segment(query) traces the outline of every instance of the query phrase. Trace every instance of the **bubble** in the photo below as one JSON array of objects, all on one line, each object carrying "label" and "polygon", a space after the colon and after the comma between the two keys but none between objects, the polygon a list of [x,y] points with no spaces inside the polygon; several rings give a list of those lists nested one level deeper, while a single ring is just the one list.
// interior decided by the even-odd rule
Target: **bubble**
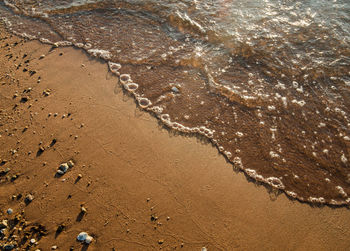
[{"label": "bubble", "polygon": [[325,203],[325,199],[322,197],[317,198],[315,197],[309,197],[308,200],[309,201],[313,203]]},{"label": "bubble", "polygon": [[279,154],[275,153],[274,151],[270,151],[270,153],[269,153],[272,159],[273,158],[279,158],[280,157]]},{"label": "bubble", "polygon": [[125,89],[131,92],[137,91],[135,90],[138,89],[139,86],[137,85],[139,84],[133,83],[127,83],[123,85]]},{"label": "bubble", "polygon": [[237,133],[236,131],[236,135],[239,137],[243,137],[245,135],[243,133],[238,131]]},{"label": "bubble", "polygon": [[286,191],[287,195],[293,198],[297,198],[297,194],[294,192],[290,191]]},{"label": "bubble", "polygon": [[284,189],[285,187],[280,179],[276,177],[270,177],[266,179],[267,183],[276,188],[280,189]]},{"label": "bubble", "polygon": [[348,160],[344,154],[342,154],[341,159],[341,160],[344,164],[348,162]]},{"label": "bubble", "polygon": [[109,51],[97,49],[89,49],[88,52],[89,53],[96,57],[99,57],[106,60],[110,59],[112,56],[112,55]]},{"label": "bubble", "polygon": [[131,78],[129,74],[123,74],[121,75],[120,76],[120,81],[123,85],[129,82],[130,80],[131,82]]},{"label": "bubble", "polygon": [[341,195],[345,198],[347,197],[347,194],[341,186],[336,186],[336,189],[339,193]]},{"label": "bubble", "polygon": [[275,106],[271,106],[273,105],[269,106],[268,107],[269,112],[270,111],[274,111],[276,109]]},{"label": "bubble", "polygon": [[160,117],[163,122],[168,121],[170,121],[170,115],[168,114],[162,114]]},{"label": "bubble", "polygon": [[232,156],[232,153],[228,151],[225,151],[225,155],[229,158],[233,157]]},{"label": "bubble", "polygon": [[117,72],[121,69],[121,65],[117,63],[109,62],[108,63],[110,71],[114,73],[119,73]]},{"label": "bubble", "polygon": [[150,108],[150,110],[157,114],[161,114],[163,112],[163,108],[159,106],[152,106],[154,107]]},{"label": "bubble", "polygon": [[74,45],[79,48],[83,48],[84,46],[84,44],[82,43],[78,43],[74,44]]},{"label": "bubble", "polygon": [[138,102],[140,106],[140,107],[145,108],[146,108],[151,105],[151,101],[149,99],[145,98],[138,98]]}]

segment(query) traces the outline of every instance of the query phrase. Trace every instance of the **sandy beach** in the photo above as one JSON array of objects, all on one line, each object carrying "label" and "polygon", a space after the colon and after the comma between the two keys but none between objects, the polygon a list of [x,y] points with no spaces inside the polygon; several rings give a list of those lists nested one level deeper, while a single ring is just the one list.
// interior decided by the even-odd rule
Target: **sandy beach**
[{"label": "sandy beach", "polygon": [[[166,129],[154,117],[138,108],[133,98],[125,93],[118,82],[118,77],[109,72],[106,62],[88,56],[83,50],[70,47],[55,48],[37,41],[31,41],[9,34],[1,26],[0,33],[0,226],[4,235],[0,240],[0,248],[10,245],[21,250],[200,250],[204,247],[208,250],[350,250],[350,213],[348,208],[317,207],[291,200],[285,196],[248,180],[242,173],[237,173],[219,152],[204,139],[177,134]],[[89,245],[76,241],[79,232],[87,232],[93,239]],[[63,175],[56,175],[60,165],[69,162],[73,163]]]}]

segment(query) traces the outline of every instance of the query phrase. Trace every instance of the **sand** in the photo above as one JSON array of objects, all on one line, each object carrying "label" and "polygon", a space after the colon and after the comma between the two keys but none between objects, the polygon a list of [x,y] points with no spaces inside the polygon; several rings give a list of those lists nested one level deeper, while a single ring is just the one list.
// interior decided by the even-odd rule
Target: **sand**
[{"label": "sand", "polygon": [[[346,208],[315,207],[288,199],[285,195],[248,181],[242,173],[237,173],[218,151],[205,140],[176,134],[161,126],[155,118],[139,109],[132,98],[123,92],[118,82],[118,78],[110,73],[105,62],[90,57],[81,50],[70,47],[56,48],[10,35],[1,27],[0,55],[0,163],[0,220],[18,218],[19,223],[7,227],[6,238],[13,230],[16,237],[14,243],[19,244],[27,231],[28,233],[19,250],[50,250],[53,245],[59,250],[198,250],[203,247],[212,250],[350,250],[350,211]],[[74,166],[59,178],[56,174],[59,165],[70,160],[74,161]],[[83,231],[94,237],[90,245],[84,245],[76,240],[78,234]],[[25,198],[29,193],[35,198],[27,204]],[[0,245],[9,244],[9,240],[1,239]],[[14,211],[11,215],[6,214],[9,207]],[[86,213],[81,213],[81,205],[86,209]],[[34,244],[29,244],[32,237]]]}]

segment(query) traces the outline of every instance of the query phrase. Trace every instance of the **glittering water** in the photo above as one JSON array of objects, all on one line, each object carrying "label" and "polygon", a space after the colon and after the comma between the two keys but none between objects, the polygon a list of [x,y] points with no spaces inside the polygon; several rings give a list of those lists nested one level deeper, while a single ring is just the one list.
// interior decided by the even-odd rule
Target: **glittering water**
[{"label": "glittering water", "polygon": [[0,0],[0,15],[10,30],[27,37],[61,45],[73,45],[109,62],[111,71],[117,74],[123,87],[135,96],[141,108],[151,112],[171,128],[187,133],[203,134],[238,168],[254,179],[284,191],[290,196],[303,201],[336,204],[350,204],[350,113],[350,2],[346,0],[313,0],[297,1],[275,0],[247,0],[243,1],[227,0],[163,0],[87,1],[59,0],[32,1]]}]

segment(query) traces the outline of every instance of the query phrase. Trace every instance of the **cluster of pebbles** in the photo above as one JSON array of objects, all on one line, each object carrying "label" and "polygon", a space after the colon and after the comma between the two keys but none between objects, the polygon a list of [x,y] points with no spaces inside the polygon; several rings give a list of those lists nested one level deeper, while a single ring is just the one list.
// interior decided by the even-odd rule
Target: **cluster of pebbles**
[{"label": "cluster of pebbles", "polygon": [[35,248],[38,244],[40,240],[43,236],[47,235],[47,230],[43,225],[39,224],[33,224],[27,221],[24,216],[24,211],[13,215],[13,210],[8,208],[7,212],[7,216],[0,220],[0,250],[36,250]]}]

